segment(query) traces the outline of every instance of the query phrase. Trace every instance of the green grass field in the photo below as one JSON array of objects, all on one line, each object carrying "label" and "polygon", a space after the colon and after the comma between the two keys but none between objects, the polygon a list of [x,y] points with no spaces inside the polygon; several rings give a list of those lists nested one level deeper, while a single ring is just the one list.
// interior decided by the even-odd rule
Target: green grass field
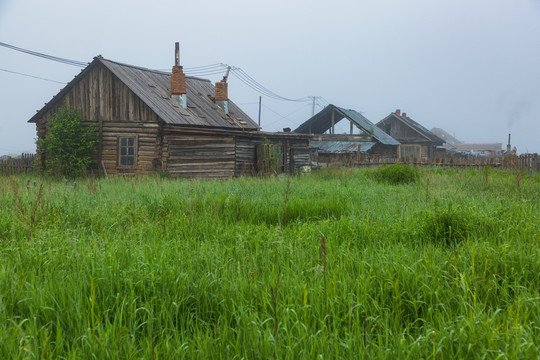
[{"label": "green grass field", "polygon": [[214,358],[391,359],[536,359],[540,357],[540,175],[494,170],[420,170],[418,181],[401,186],[377,181],[372,170],[322,170],[306,176],[237,179],[222,181],[177,180],[154,177],[80,180],[75,189],[53,179],[33,177],[28,188],[24,177],[0,178],[0,359],[171,359]]}]

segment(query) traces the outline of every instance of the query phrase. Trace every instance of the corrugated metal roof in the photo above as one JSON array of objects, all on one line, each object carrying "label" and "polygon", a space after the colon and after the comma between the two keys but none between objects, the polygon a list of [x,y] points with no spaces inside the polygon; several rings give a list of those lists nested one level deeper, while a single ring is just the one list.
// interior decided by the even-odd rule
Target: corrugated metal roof
[{"label": "corrugated metal roof", "polygon": [[305,133],[322,134],[332,127],[332,112],[334,112],[334,125],[344,118],[346,118],[352,122],[357,126],[370,135],[379,142],[386,145],[399,145],[400,143],[368,120],[361,114],[354,110],[340,108],[332,104],[330,104],[298,127],[294,132]]},{"label": "corrugated metal roof", "polygon": [[241,130],[253,130],[258,129],[258,125],[233,102],[229,100],[229,116],[225,115],[222,110],[209,98],[214,96],[215,88],[209,80],[186,76],[187,100],[188,109],[184,109],[173,101],[170,92],[170,73],[147,69],[108,60],[98,56],[88,67],[84,69],[48,103],[31,118],[28,122],[36,122],[48,109],[69,92],[73,85],[86,75],[90,69],[100,63],[104,65],[159,116],[166,124],[202,128],[206,127]]},{"label": "corrugated metal roof", "polygon": [[332,152],[357,152],[360,145],[360,152],[367,152],[377,143],[373,142],[362,142],[340,141],[311,141],[311,147],[319,149],[323,151]]}]

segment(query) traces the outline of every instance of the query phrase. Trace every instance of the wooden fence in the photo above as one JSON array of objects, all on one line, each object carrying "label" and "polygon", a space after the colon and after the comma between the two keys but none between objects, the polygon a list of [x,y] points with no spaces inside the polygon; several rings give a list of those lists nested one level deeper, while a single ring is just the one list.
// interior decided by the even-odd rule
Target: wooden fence
[{"label": "wooden fence", "polygon": [[540,171],[540,155],[535,153],[533,154],[524,154],[517,156],[513,155],[487,158],[471,156],[447,156],[437,157],[427,162],[423,162],[417,159],[402,159],[383,157],[373,157],[369,159],[362,158],[357,160],[354,156],[335,155],[335,157],[325,157],[324,160],[320,159],[314,159],[319,166],[371,167],[399,163],[408,163],[417,166],[424,166],[447,167],[463,168],[472,167],[481,168],[487,166],[506,169],[532,171]]},{"label": "wooden fence", "polygon": [[[429,162],[421,162],[416,159],[374,158],[368,159],[363,158],[357,159],[353,156],[342,157],[344,156],[326,157],[323,161],[318,162],[318,166],[371,167],[399,163],[409,163],[415,166],[429,166],[452,167],[462,168],[471,167],[481,168],[485,166],[516,170],[536,171],[540,171],[540,155],[535,153],[533,154],[524,154],[517,156],[506,156],[485,158],[470,156],[450,156],[438,157]],[[8,158],[0,159],[0,176],[6,176],[22,174],[29,174],[35,171],[34,163],[36,156],[35,154],[24,154],[15,158]],[[318,159],[312,159],[317,162]]]},{"label": "wooden fence", "polygon": [[5,176],[34,173],[34,161],[37,155],[33,154],[23,154],[19,157],[13,158],[11,157],[0,159],[0,176]]}]

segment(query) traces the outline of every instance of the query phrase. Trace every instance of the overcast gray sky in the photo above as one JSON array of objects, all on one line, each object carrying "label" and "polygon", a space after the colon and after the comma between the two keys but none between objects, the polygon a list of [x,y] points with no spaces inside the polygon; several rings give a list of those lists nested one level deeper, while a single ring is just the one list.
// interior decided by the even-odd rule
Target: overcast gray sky
[{"label": "overcast gray sky", "polygon": [[[219,63],[240,67],[265,87],[284,97],[322,96],[317,110],[327,103],[360,111],[375,124],[398,107],[427,128],[440,127],[466,142],[507,142],[507,133],[512,132],[512,143],[521,152],[540,152],[540,0],[332,0],[280,0],[266,1],[244,0],[166,1],[138,2],[123,0],[92,1],[54,0],[0,0],[0,42],[60,57],[89,62],[97,55],[120,62],[156,69],[170,69],[174,60],[174,41],[181,42],[181,64],[186,68]],[[35,127],[26,121],[59,91],[64,85],[6,72],[11,71],[68,83],[82,68],[54,62],[0,47],[0,154],[34,152]],[[262,130],[275,131],[287,127],[294,128],[311,116],[311,103],[278,101],[262,96]],[[229,96],[257,122],[259,94],[234,77],[229,78]],[[216,81],[224,74],[215,74],[206,78]]]}]

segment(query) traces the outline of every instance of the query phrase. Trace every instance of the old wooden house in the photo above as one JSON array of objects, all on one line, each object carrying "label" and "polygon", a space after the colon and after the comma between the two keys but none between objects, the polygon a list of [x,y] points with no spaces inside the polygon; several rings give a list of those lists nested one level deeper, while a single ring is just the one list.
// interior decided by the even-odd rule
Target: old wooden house
[{"label": "old wooden house", "polygon": [[309,137],[299,134],[261,132],[255,122],[233,102],[228,97],[226,77],[214,86],[209,80],[186,76],[179,64],[179,50],[177,45],[172,73],[152,70],[111,61],[98,56],[49,102],[28,121],[36,124],[38,138],[46,135],[48,121],[63,105],[80,110],[85,120],[95,124],[99,130],[100,137],[95,156],[95,170],[108,174],[122,174],[127,175],[163,171],[177,177],[211,177],[224,178],[268,171],[268,163],[274,164],[273,171],[293,171],[310,164],[309,151]]},{"label": "old wooden house", "polygon": [[435,156],[438,147],[442,146],[445,141],[409,117],[398,109],[377,123],[377,127],[381,129],[386,133],[400,142],[398,155],[400,160],[409,161],[421,161],[423,162],[432,160]]},{"label": "old wooden house", "polygon": [[[397,151],[400,143],[380,129],[360,113],[354,110],[346,109],[330,104],[298,127],[294,132],[307,134],[311,135],[311,147],[314,159],[320,163],[333,163],[337,161],[344,163],[353,163],[370,159],[387,160],[397,158]],[[349,122],[349,133],[336,134],[336,124],[344,119]]]}]

